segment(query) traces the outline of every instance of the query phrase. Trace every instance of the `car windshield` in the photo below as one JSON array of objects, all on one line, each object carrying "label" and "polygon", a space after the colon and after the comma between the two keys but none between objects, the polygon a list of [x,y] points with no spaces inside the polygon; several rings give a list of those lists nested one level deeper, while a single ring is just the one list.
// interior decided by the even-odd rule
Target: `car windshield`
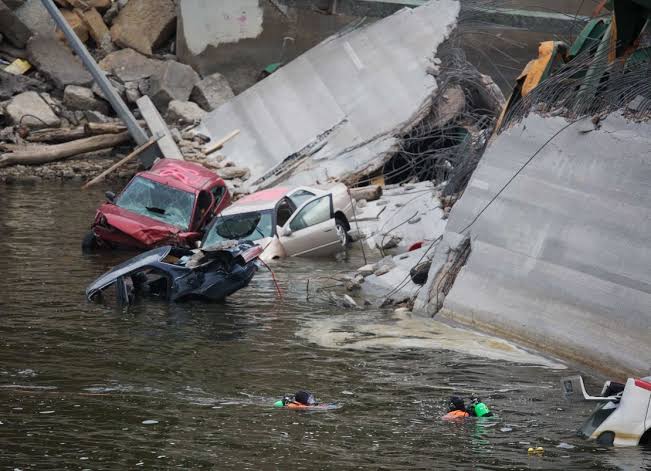
[{"label": "car windshield", "polygon": [[189,228],[195,198],[194,194],[170,187],[142,177],[136,176],[115,201],[116,205],[127,210],[176,226],[184,230]]},{"label": "car windshield", "polygon": [[263,211],[261,212],[253,212],[223,216],[223,215],[218,216],[207,233],[202,243],[202,247],[208,247],[217,243],[229,240],[249,240],[253,241],[273,236],[273,211]]}]

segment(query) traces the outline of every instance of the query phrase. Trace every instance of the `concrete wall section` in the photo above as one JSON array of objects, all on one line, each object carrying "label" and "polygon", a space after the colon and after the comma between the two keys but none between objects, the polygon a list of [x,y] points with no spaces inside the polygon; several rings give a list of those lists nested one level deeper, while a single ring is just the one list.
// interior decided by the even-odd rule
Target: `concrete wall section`
[{"label": "concrete wall section", "polygon": [[[472,227],[473,251],[446,300],[443,315],[511,336],[552,352],[564,355],[598,368],[644,374],[651,368],[651,125],[631,123],[617,115],[610,115],[596,131],[588,120],[576,123],[556,137],[513,182]],[[466,192],[451,213],[448,230],[460,232],[517,170],[556,132],[568,123],[564,119],[530,116],[519,125],[497,137],[487,151],[474,175]]]}]

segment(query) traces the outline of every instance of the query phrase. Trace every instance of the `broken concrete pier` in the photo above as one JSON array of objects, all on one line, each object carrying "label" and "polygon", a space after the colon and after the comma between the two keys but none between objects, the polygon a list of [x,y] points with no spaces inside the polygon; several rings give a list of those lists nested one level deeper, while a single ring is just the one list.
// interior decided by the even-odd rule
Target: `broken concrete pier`
[{"label": "broken concrete pier", "polygon": [[651,123],[628,121],[619,113],[612,113],[595,127],[588,117],[571,124],[542,149],[545,142],[569,124],[565,118],[531,115],[494,139],[476,170],[463,196],[452,210],[447,229],[454,232],[462,231],[517,170],[540,148],[540,153],[471,227],[472,252],[445,301],[441,316],[504,336],[598,369],[617,373],[618,377],[648,374],[651,361],[651,193]]}]

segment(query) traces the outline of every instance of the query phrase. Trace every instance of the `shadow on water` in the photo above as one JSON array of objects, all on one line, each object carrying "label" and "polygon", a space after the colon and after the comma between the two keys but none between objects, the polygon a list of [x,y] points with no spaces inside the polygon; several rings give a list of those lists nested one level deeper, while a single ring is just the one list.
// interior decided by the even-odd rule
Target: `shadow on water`
[{"label": "shadow on water", "polygon": [[[278,265],[275,272],[285,292],[284,301],[277,300],[270,275],[261,271],[251,284],[222,304],[186,304],[140,303],[127,312],[85,302],[84,287],[107,268],[130,256],[122,253],[82,256],[78,245],[91,220],[101,192],[81,193],[74,186],[0,187],[0,249],[4,256],[4,279],[0,287],[0,466],[10,469],[216,468],[221,469],[449,469],[635,469],[651,465],[651,451],[642,449],[601,449],[574,436],[590,407],[563,403],[556,384],[569,371],[541,365],[538,355],[516,356],[507,361],[493,353],[509,349],[500,343],[477,344],[477,337],[433,326],[425,319],[395,318],[393,313],[373,310],[350,312],[305,300],[305,279],[359,265],[355,255],[347,262],[289,260]],[[479,393],[497,412],[495,419],[454,424],[440,422],[447,397],[453,393]],[[271,408],[277,397],[303,387],[313,390],[321,400],[343,402],[341,410],[325,413],[295,413]],[[528,457],[528,446],[544,446],[545,457]],[[350,345],[350,338],[367,342]],[[405,331],[409,339],[399,341]]]}]

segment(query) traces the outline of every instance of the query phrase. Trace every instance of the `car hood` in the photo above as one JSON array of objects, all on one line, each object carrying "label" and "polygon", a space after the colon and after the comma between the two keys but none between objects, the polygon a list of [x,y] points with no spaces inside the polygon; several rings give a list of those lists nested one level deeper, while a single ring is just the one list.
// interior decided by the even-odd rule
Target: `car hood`
[{"label": "car hood", "polygon": [[171,251],[172,246],[164,246],[146,252],[136,256],[118,265],[98,278],[90,285],[86,288],[86,295],[89,300],[98,292],[115,282],[119,277],[127,275],[144,267],[152,265],[163,260]]},{"label": "car hood", "polygon": [[147,217],[119,207],[113,204],[104,203],[99,210],[103,215],[109,225],[146,245],[153,245],[166,240],[172,235],[178,234],[182,229],[176,226]]}]

